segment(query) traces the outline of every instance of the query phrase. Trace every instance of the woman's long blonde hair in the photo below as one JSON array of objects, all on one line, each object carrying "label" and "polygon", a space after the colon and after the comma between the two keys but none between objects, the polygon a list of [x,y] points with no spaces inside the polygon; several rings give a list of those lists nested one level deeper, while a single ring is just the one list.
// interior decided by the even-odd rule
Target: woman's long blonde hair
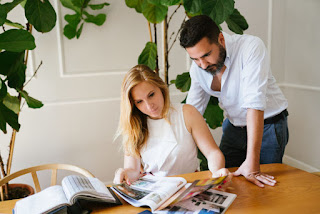
[{"label": "woman's long blonde hair", "polygon": [[131,95],[131,92],[134,87],[140,83],[145,81],[155,86],[159,87],[163,95],[164,99],[164,106],[162,112],[162,118],[168,119],[168,113],[170,105],[169,91],[167,86],[161,78],[153,71],[149,67],[145,65],[135,65],[125,76],[122,84],[121,91],[120,118],[118,130],[116,136],[122,135],[123,139],[122,143],[123,143],[124,150],[126,155],[130,155],[136,157],[140,157],[140,151],[145,144],[148,137],[147,116],[140,111],[135,105]]}]

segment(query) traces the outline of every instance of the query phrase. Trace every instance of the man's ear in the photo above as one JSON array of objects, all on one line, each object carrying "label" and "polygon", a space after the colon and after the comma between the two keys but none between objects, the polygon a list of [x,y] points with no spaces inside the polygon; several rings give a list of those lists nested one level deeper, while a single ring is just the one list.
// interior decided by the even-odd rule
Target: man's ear
[{"label": "man's ear", "polygon": [[225,40],[223,35],[221,31],[218,38],[218,43],[224,47],[225,49]]}]

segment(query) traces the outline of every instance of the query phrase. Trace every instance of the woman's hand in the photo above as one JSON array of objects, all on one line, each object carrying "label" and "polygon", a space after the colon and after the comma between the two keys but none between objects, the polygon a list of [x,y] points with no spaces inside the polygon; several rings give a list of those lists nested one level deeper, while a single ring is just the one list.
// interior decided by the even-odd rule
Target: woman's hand
[{"label": "woman's hand", "polygon": [[126,169],[120,168],[116,170],[115,175],[113,182],[116,184],[120,184],[124,182],[125,182],[129,185],[135,181],[140,177],[140,173],[135,170],[131,169]]},{"label": "woman's hand", "polygon": [[226,176],[228,177],[222,182],[224,183],[218,186],[214,188],[217,190],[222,191],[226,191],[226,190],[229,186],[231,183],[231,182],[233,175],[229,170],[225,168],[222,168],[214,172],[212,172],[212,177],[215,178]]}]

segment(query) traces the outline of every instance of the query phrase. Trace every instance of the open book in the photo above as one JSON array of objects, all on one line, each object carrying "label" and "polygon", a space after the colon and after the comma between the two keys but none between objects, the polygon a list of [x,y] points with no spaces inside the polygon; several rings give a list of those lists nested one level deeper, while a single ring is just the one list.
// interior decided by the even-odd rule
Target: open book
[{"label": "open book", "polygon": [[209,179],[197,180],[192,183],[187,183],[185,179],[181,177],[159,177],[151,175],[146,175],[130,185],[130,186],[125,183],[111,186],[113,190],[126,201],[132,205],[138,207],[143,206],[147,206],[151,208],[152,212],[163,209],[179,202],[190,198],[198,194],[221,184],[222,184],[226,177],[214,178]]},{"label": "open book", "polygon": [[49,187],[36,194],[27,197],[21,200],[17,201],[14,210],[14,214],[25,214],[56,213],[54,212],[62,209],[62,208],[73,205],[76,201],[81,199],[86,200],[105,202],[113,204],[121,204],[121,203],[114,193],[102,183],[99,179],[95,178],[90,178],[78,175],[70,175],[63,178],[61,186],[57,185]]}]

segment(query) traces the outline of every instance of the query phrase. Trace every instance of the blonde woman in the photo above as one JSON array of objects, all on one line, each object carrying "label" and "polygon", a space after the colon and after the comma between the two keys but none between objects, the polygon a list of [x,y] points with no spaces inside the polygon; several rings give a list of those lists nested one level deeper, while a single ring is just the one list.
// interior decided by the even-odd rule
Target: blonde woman
[{"label": "blonde woman", "polygon": [[169,91],[167,86],[158,75],[145,65],[137,65],[130,70],[126,75],[123,81],[121,91],[121,104],[120,121],[118,131],[118,135],[122,135],[123,139],[123,145],[125,154],[124,159],[124,167],[117,170],[115,174],[114,183],[119,183],[126,182],[130,184],[139,178],[141,174],[141,165],[144,172],[160,176],[167,176],[195,172],[199,167],[199,162],[197,158],[197,146],[208,160],[208,165],[209,169],[212,173],[212,178],[229,174],[229,171],[225,168],[225,161],[222,153],[216,144],[202,116],[193,106],[185,104],[170,104]]}]

